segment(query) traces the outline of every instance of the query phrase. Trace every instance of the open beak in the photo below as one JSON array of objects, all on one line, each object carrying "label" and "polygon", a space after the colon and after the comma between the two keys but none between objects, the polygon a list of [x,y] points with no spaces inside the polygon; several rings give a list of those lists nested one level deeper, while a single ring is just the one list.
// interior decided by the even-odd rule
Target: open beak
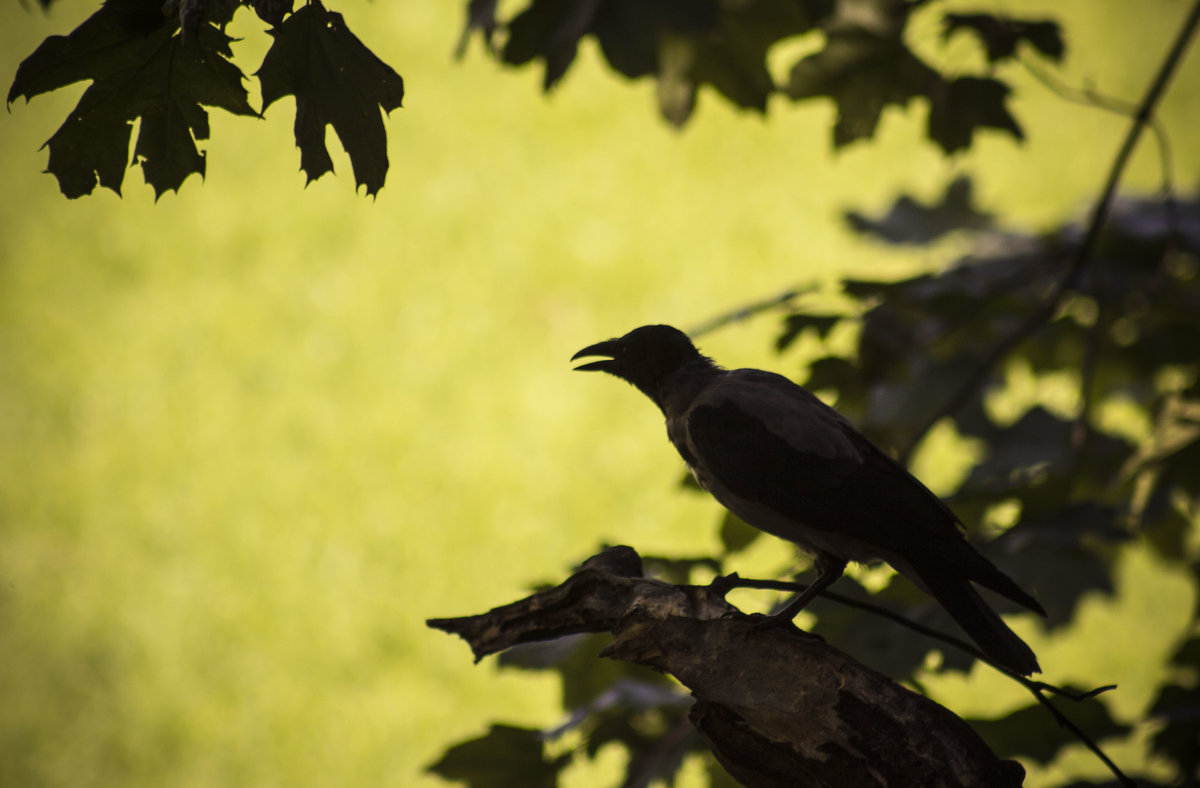
[{"label": "open beak", "polygon": [[607,358],[591,362],[575,367],[575,371],[603,371],[612,372],[615,364],[615,357],[618,346],[618,340],[610,339],[587,347],[579,351],[572,356],[571,361],[590,356],[606,356]]}]

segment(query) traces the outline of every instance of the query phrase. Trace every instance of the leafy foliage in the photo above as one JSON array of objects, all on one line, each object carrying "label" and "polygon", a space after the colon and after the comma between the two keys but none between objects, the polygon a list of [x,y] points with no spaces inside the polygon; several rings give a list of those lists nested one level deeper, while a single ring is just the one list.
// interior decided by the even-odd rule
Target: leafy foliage
[{"label": "leafy foliage", "polygon": [[[49,141],[49,170],[58,180],[61,192],[71,199],[92,193],[97,183],[119,194],[128,162],[133,122],[141,119],[133,155],[157,196],[180,187],[191,173],[206,174],[206,158],[195,143],[209,138],[208,106],[238,115],[259,116],[249,103],[242,70],[232,62],[231,38],[223,31],[240,5],[233,0],[182,0],[165,6],[154,0],[107,0],[101,8],[67,36],[50,36],[19,66],[7,102],[34,97],[86,79],[92,82],[71,114]],[[325,127],[332,124],[351,160],[357,184],[373,195],[383,186],[388,167],[385,130],[378,109],[389,112],[400,106],[404,91],[402,78],[364,46],[348,29],[342,17],[313,1],[294,14],[290,0],[247,0],[262,19],[272,25],[275,39],[258,73],[266,106],[286,95],[296,96],[295,138],[309,182],[334,168],[324,144]]]},{"label": "leafy foliage", "polygon": [[1018,46],[1022,41],[1026,41],[1045,57],[1057,61],[1061,60],[1066,49],[1058,25],[1052,21],[1025,21],[983,14],[946,14],[944,18],[944,37],[949,38],[959,30],[972,32],[984,46],[989,63],[995,63],[1014,57]]},{"label": "leafy foliage", "polygon": [[157,195],[178,188],[190,173],[205,173],[205,159],[194,143],[209,138],[208,116],[201,105],[215,106],[236,114],[253,116],[239,70],[229,62],[231,39],[213,25],[201,25],[192,46],[184,47],[182,37],[174,34],[177,23],[142,0],[111,0],[67,37],[51,36],[20,66],[7,98],[10,103],[19,97],[29,98],[83,80],[93,80],[72,113],[46,144],[49,149],[49,171],[55,175],[64,194],[72,198],[91,193],[97,182],[119,194],[127,161],[132,121],[142,119],[134,154]]},{"label": "leafy foliage", "polygon": [[[129,158],[131,123],[140,118],[142,124],[134,154],[155,194],[178,189],[190,173],[205,174],[206,157],[195,145],[210,135],[206,106],[254,116],[224,28],[240,7],[249,6],[268,26],[274,41],[258,72],[265,108],[286,95],[296,97],[295,137],[307,183],[334,169],[323,136],[331,124],[350,157],[356,184],[373,196],[382,188],[387,174],[386,131],[379,112],[400,108],[405,89],[401,76],[351,33],[343,17],[314,0],[294,11],[294,0],[111,0],[68,36],[51,36],[21,65],[7,99],[28,98],[83,80],[93,81],[81,102],[49,141],[50,167],[68,198],[91,193],[97,183],[119,193]],[[735,106],[765,114],[771,95],[782,94],[796,101],[827,98],[838,106],[832,137],[835,148],[874,136],[885,109],[920,99],[929,104],[928,136],[948,154],[970,147],[978,130],[994,128],[1020,141],[1024,133],[1007,106],[1009,87],[998,74],[945,74],[915,55],[904,39],[910,15],[919,4],[900,0],[532,0],[506,20],[497,20],[496,0],[468,0],[467,24],[457,49],[461,56],[473,32],[479,31],[489,51],[509,65],[543,64],[543,89],[552,90],[568,72],[582,39],[593,36],[609,65],[623,77],[656,79],[659,111],[668,122],[680,127],[693,116],[701,87],[706,85]],[[1065,47],[1056,23],[979,14],[945,14],[945,37],[964,30],[978,38],[992,63],[1010,59],[1023,41],[1047,58],[1061,60]],[[824,46],[796,61],[785,84],[779,86],[768,68],[768,55],[777,44],[802,35],[823,36]]]},{"label": "leafy foliage", "polygon": [[[1072,282],[1044,322],[1046,300],[1066,274],[1065,262],[1082,233],[1075,225],[1038,237],[992,230],[951,193],[964,187],[954,184],[939,207],[915,209],[913,199],[902,196],[884,218],[856,220],[859,230],[898,245],[953,229],[978,232],[986,254],[969,255],[942,272],[894,282],[846,281],[845,290],[862,304],[863,312],[842,318],[862,325],[853,363],[831,354],[812,363],[807,386],[836,393],[837,404],[881,444],[910,449],[936,421],[947,419],[984,449],[949,502],[966,523],[983,522],[1002,506],[1016,511],[1015,520],[992,546],[994,560],[1046,603],[1051,628],[1067,623],[1085,593],[1113,591],[1113,565],[1122,545],[1144,536],[1167,562],[1195,566],[1194,507],[1200,496],[1200,367],[1190,338],[1200,334],[1200,200],[1171,205],[1157,200],[1127,200],[1116,206],[1107,235],[1084,276]],[[997,415],[987,404],[1015,365],[1036,375],[1068,374],[1079,400],[1074,417],[1034,406],[1013,421]],[[1046,762],[1067,742],[1049,715],[1033,707],[978,727],[999,752]],[[890,625],[869,624],[873,642],[855,635],[859,614],[822,603],[817,631],[896,675],[905,675],[921,660],[892,646]],[[1194,681],[1164,688],[1152,713],[1168,721],[1153,746],[1194,780]],[[1093,414],[1114,403],[1136,410],[1152,431],[1140,446],[1099,426]],[[1113,721],[1099,698],[1069,708],[1079,724],[1097,738],[1126,735],[1128,726]],[[786,318],[778,346],[786,349],[804,334],[821,338],[836,327],[831,317],[797,314]],[[1029,337],[1006,354],[989,353],[1018,332]],[[1177,662],[1195,665],[1195,638],[1180,650]],[[928,625],[930,611],[917,607],[914,619]],[[911,234],[896,229],[906,216],[913,218]]]},{"label": "leafy foliage", "polygon": [[507,24],[508,38],[500,54],[505,62],[520,65],[540,58],[545,66],[544,86],[547,91],[557,84],[574,60],[579,40],[589,34],[594,35],[611,67],[629,78],[658,75],[660,108],[665,118],[678,126],[691,116],[699,84],[709,83],[736,105],[763,111],[773,86],[765,61],[767,49],[778,40],[811,29],[824,2],[780,3],[767,0],[733,3],[708,0],[701,2],[614,0],[598,3],[535,0]]},{"label": "leafy foliage", "polygon": [[430,766],[429,770],[448,780],[458,780],[474,788],[552,788],[557,784],[557,776],[565,764],[566,758],[551,759],[545,754],[543,738],[538,730],[505,725],[493,725],[485,735],[456,745],[448,750],[439,761]]},{"label": "leafy foliage", "polygon": [[[583,37],[594,36],[610,66],[630,79],[651,76],[657,80],[660,112],[672,125],[684,125],[692,116],[700,86],[707,84],[738,107],[766,113],[769,96],[780,91],[796,101],[825,97],[833,100],[839,110],[832,137],[836,147],[872,137],[887,106],[905,106],[914,98],[925,98],[930,105],[929,136],[948,154],[969,147],[978,128],[999,129],[1021,140],[1022,130],[1007,108],[1008,85],[993,75],[944,75],[914,54],[903,38],[915,3],[898,0],[712,0],[701,2],[614,0],[559,2],[552,0],[533,0],[504,24],[495,19],[495,3],[470,3],[466,34],[478,28],[490,49],[498,29],[508,35],[498,54],[503,61],[517,66],[541,59],[544,66],[543,89],[550,90],[566,75]],[[995,61],[1011,55],[1020,41],[1028,40],[1045,56],[1060,60],[1065,46],[1054,22],[1028,22],[983,14],[945,15],[946,35],[961,28],[975,32]],[[824,47],[796,61],[785,86],[776,85],[767,67],[767,52],[782,40],[809,33],[824,36]]]},{"label": "leafy foliage", "polygon": [[[872,219],[850,209],[843,214],[850,227],[857,232],[896,245],[922,245],[931,243],[954,231],[987,229],[992,226],[993,216],[981,211],[973,204],[971,178],[962,175],[949,184],[941,201],[927,206],[907,195],[901,195],[886,214],[878,219]],[[837,317],[798,314],[788,316],[787,321],[790,330],[780,340],[780,349],[791,343],[797,332],[807,325],[817,326],[822,337],[839,322]]]},{"label": "leafy foliage", "polygon": [[835,145],[840,146],[873,136],[885,108],[890,105],[903,106],[915,97],[929,94],[939,78],[937,73],[906,48],[900,39],[901,24],[889,23],[881,31],[859,24],[847,23],[829,29],[824,49],[800,59],[792,68],[786,90],[789,97],[798,100],[825,97],[832,98],[839,112],[833,131]]},{"label": "leafy foliage", "polygon": [[[1004,757],[1020,756],[1044,765],[1052,762],[1064,746],[1075,743],[1075,739],[1066,731],[1059,727],[1046,724],[1047,716],[1044,709],[1035,703],[1013,712],[1001,719],[972,721],[977,730],[983,735],[997,755]],[[1098,698],[1089,698],[1071,705],[1071,715],[1075,723],[1087,730],[1094,739],[1100,740],[1127,735],[1132,727],[1115,721],[1104,704]]]},{"label": "leafy foliage", "polygon": [[[552,671],[560,676],[563,707],[568,716],[564,724],[548,735],[556,739],[571,731],[577,731],[585,738],[582,749],[563,757],[594,757],[609,744],[619,746],[631,753],[622,787],[648,786],[654,780],[672,781],[686,754],[708,752],[687,718],[692,699],[670,679],[647,668],[627,662],[600,659],[600,653],[609,638],[598,635],[580,635],[531,646],[518,646],[501,655],[500,663],[503,667]],[[479,783],[489,788],[500,783]]]},{"label": "leafy foliage", "polygon": [[1163,725],[1152,740],[1152,752],[1172,762],[1180,775],[1189,776],[1194,784],[1200,773],[1200,753],[1194,744],[1200,739],[1200,634],[1195,634],[1183,643],[1172,659],[1172,663],[1180,672],[1179,681],[1163,686],[1149,714]]},{"label": "leafy foliage", "polygon": [[[1044,307],[1069,271],[1067,262],[1082,234],[1074,224],[1038,236],[1006,231],[971,201],[971,181],[960,177],[931,205],[902,194],[882,217],[846,212],[852,227],[872,239],[899,246],[930,242],[951,233],[972,235],[980,252],[968,254],[942,271],[898,280],[854,280],[842,284],[853,305],[835,313],[792,312],[784,317],[776,348],[785,353],[804,337],[821,345],[841,326],[857,326],[858,341],[849,357],[830,352],[811,361],[806,385],[836,398],[837,406],[882,445],[910,451],[935,424],[947,421],[982,449],[949,501],[966,524],[993,522],[989,557],[1046,604],[1050,629],[1067,625],[1086,594],[1112,594],[1114,567],[1122,547],[1144,537],[1168,563],[1200,566],[1193,513],[1200,494],[1200,361],[1189,347],[1200,331],[1200,201],[1127,200],[1118,204],[1085,276],[1072,278],[1051,311]],[[569,727],[585,736],[580,756],[614,743],[630,751],[630,766],[652,760],[657,775],[669,781],[679,761],[669,733],[683,718],[689,700],[662,683],[640,684],[628,665],[594,660],[602,642],[589,639],[547,644],[535,651],[554,658],[501,660],[561,674]],[[930,668],[929,651],[941,651],[940,670],[968,670],[975,658],[856,607],[822,596],[807,609],[817,617],[812,631],[876,669],[901,679]],[[1162,688],[1149,714],[1162,725],[1149,746],[1186,778],[1196,775],[1197,637],[1191,636],[1175,654],[1179,677]],[[975,727],[998,755],[1047,764],[1077,740],[1037,703],[993,720],[974,720]],[[835,586],[839,597],[901,611],[910,622],[944,632],[954,631],[947,613],[897,574],[876,594],[845,577]],[[1060,375],[1078,391],[1075,414],[1034,404],[1021,413],[1001,413],[989,403],[1017,367],[1035,375]],[[718,522],[722,560],[649,560],[673,583],[694,582],[693,570],[711,571],[758,539],[758,532],[725,513]],[[1134,727],[1114,715],[1102,695],[1053,702],[1096,742],[1127,737]],[[1138,411],[1151,432],[1139,443],[1101,426],[1094,415],[1113,402]],[[1019,331],[1025,339],[1002,354],[993,353]],[[708,773],[714,786],[728,779],[715,764]],[[647,730],[646,714],[650,711],[660,721]],[[993,516],[1003,508],[1011,513],[1002,524]],[[630,771],[624,785],[641,785]],[[705,752],[697,741],[687,751]]]}]

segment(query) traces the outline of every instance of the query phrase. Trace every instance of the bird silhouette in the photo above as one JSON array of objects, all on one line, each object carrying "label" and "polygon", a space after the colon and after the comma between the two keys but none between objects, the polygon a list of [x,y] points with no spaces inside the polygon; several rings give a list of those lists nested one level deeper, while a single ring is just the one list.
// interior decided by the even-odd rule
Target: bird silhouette
[{"label": "bird silhouette", "polygon": [[813,598],[841,576],[848,562],[882,559],[936,599],[992,662],[1022,676],[1041,671],[1033,651],[1011,630],[975,588],[976,583],[1044,616],[1041,605],[979,552],[965,539],[960,521],[939,498],[837,412],[801,386],[780,375],[758,369],[724,369],[699,352],[685,333],[667,325],[649,325],[580,350],[571,358],[604,357],[575,368],[580,371],[605,371],[634,385],[659,407],[665,416],[668,436],[701,486],[744,522],[795,544],[814,557],[819,577],[770,621],[774,623],[790,622]]}]

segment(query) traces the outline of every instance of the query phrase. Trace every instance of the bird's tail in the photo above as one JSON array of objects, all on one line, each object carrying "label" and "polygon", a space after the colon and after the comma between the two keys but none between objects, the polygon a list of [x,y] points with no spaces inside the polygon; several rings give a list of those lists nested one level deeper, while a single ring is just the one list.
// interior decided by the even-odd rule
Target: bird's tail
[{"label": "bird's tail", "polygon": [[[967,573],[975,582],[1044,617],[1048,614],[1039,602],[1021,588],[1009,577],[1001,571],[981,554],[972,551],[972,556]],[[960,556],[959,561],[967,556]]]},{"label": "bird's tail", "polygon": [[1041,670],[1031,648],[1009,628],[969,581],[953,573],[932,569],[924,571],[918,569],[917,573],[929,593],[941,604],[991,661],[1015,673],[1026,676]]}]

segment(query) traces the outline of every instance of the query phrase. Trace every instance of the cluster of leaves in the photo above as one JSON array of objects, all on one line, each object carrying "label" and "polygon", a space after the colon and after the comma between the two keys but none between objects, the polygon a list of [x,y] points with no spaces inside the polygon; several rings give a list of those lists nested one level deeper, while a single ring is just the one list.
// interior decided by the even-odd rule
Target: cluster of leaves
[{"label": "cluster of leaves", "polygon": [[[504,63],[519,65],[540,59],[544,66],[544,89],[549,90],[563,77],[573,61],[581,38],[593,35],[611,68],[629,78],[655,77],[660,112],[671,124],[682,125],[692,116],[700,86],[707,84],[736,106],[765,113],[770,95],[781,92],[795,101],[825,97],[835,102],[839,113],[832,132],[835,147],[874,136],[884,108],[922,98],[929,104],[928,136],[948,154],[969,147],[979,127],[999,129],[1020,140],[1024,134],[1007,106],[1008,84],[992,75],[953,75],[942,73],[915,54],[904,38],[911,14],[921,1],[902,0],[533,0],[503,24],[496,19],[496,0],[470,0],[466,34],[479,29],[487,45]],[[945,13],[942,18],[945,39],[962,30],[978,39],[990,64],[1014,57],[1023,41],[1045,57],[1060,61],[1065,49],[1057,24],[990,15]],[[768,51],[781,41],[810,33],[823,35],[823,47],[795,61],[785,85],[777,85],[768,68]]]},{"label": "cluster of leaves", "polygon": [[[341,16],[313,0],[294,12],[292,0],[106,0],[100,9],[67,36],[50,36],[20,66],[8,95],[9,104],[89,79],[92,85],[49,142],[49,169],[68,198],[92,193],[97,183],[120,193],[126,167],[137,161],[157,195],[178,189],[190,173],[205,174],[206,159],[196,143],[209,138],[208,106],[239,115],[260,115],[250,106],[243,71],[235,63],[226,27],[239,8],[247,5],[267,24],[274,43],[257,72],[265,109],[283,95],[296,98],[295,138],[309,182],[334,169],[324,142],[325,127],[332,124],[350,158],[357,185],[374,195],[383,186],[388,168],[386,134],[380,114],[401,106],[403,79],[351,33]],[[796,101],[825,97],[838,105],[832,140],[837,147],[874,136],[884,109],[922,98],[929,105],[928,134],[947,154],[970,147],[977,129],[992,127],[1021,140],[1023,131],[1008,107],[1009,85],[993,74],[944,74],[917,56],[904,39],[909,19],[921,0],[534,0],[504,23],[496,19],[496,0],[470,0],[460,54],[474,31],[480,31],[489,49],[510,65],[542,61],[547,91],[565,75],[584,36],[594,36],[612,69],[628,78],[655,77],[662,116],[677,126],[691,118],[700,86],[706,84],[737,106],[765,113],[769,97],[779,91]],[[1057,24],[982,14],[944,14],[944,38],[962,31],[978,39],[990,64],[1012,58],[1024,44],[1053,61],[1061,59],[1065,48]],[[768,51],[778,43],[808,33],[824,35],[824,47],[797,60],[785,85],[777,85],[767,66]],[[133,122],[142,121],[131,162],[129,144]]]},{"label": "cluster of leaves", "polygon": [[[119,194],[130,159],[130,140],[134,121],[141,119],[133,155],[157,196],[180,187],[189,174],[205,175],[206,157],[196,144],[210,137],[207,107],[216,107],[237,115],[260,116],[250,105],[243,72],[232,60],[231,39],[225,29],[243,3],[239,0],[183,0],[165,6],[157,0],[106,0],[101,8],[67,36],[50,36],[20,65],[7,98],[10,104],[19,97],[30,98],[85,80],[92,81],[64,123],[44,145],[49,149],[48,171],[57,178],[61,192],[72,199],[92,192],[97,183]],[[334,169],[325,144],[325,127],[332,124],[350,158],[357,184],[373,195],[383,186],[388,166],[385,131],[380,112],[400,107],[404,91],[402,78],[355,37],[339,14],[327,10],[316,0],[293,12],[291,0],[243,0],[269,25],[274,41],[256,74],[262,87],[263,110],[285,95],[296,97],[295,141],[301,152],[301,166],[310,181]]]},{"label": "cluster of leaves", "polygon": [[[972,204],[970,181],[960,178],[931,206],[902,196],[883,217],[845,214],[856,231],[891,244],[927,243],[950,233],[975,233],[979,250],[938,273],[894,281],[846,281],[843,288],[857,306],[826,315],[798,311],[785,316],[777,342],[781,353],[802,342],[829,349],[833,333],[852,329],[859,336],[850,357],[827,351],[810,363],[807,385],[835,398],[839,408],[882,445],[908,452],[937,423],[947,420],[981,447],[978,458],[949,501],[966,523],[986,522],[999,509],[1009,513],[1001,535],[988,546],[989,556],[1046,605],[1051,628],[1067,625],[1085,593],[1112,594],[1114,567],[1123,548],[1143,536],[1168,564],[1200,569],[1200,541],[1194,537],[1196,504],[1200,499],[1200,359],[1193,344],[1200,333],[1200,200],[1177,205],[1148,200],[1120,202],[1085,275],[1062,282],[1082,233],[1074,225],[1038,237],[1003,231]],[[686,724],[687,700],[661,678],[632,665],[595,659],[603,640],[587,635],[500,660],[502,665],[557,671],[563,683],[563,707],[582,743],[552,756],[554,735],[495,726],[482,737],[452,747],[431,770],[476,788],[509,785],[513,775],[539,775],[538,785],[553,786],[564,766],[612,744],[630,754],[624,786],[644,786],[654,777],[671,783],[684,753],[706,751],[700,740],[678,733]],[[813,631],[870,666],[901,679],[929,667],[928,652],[940,649],[942,670],[968,670],[974,659],[888,620],[823,597],[808,608],[818,619]],[[1150,746],[1185,779],[1197,778],[1196,721],[1200,716],[1200,613],[1174,656],[1175,670],[1149,713],[1161,728]],[[999,756],[1047,765],[1076,740],[1034,701],[999,719],[973,721]],[[1061,413],[1037,404],[1014,418],[988,405],[1016,365],[1035,375],[1057,375],[1080,392],[1078,413]],[[847,576],[836,586],[839,595],[888,607],[925,626],[952,633],[953,625],[937,604],[898,575],[873,596]],[[1101,695],[1063,709],[1095,741],[1127,736],[1132,726],[1113,717]],[[697,573],[721,572],[722,559],[659,559],[647,563],[647,571],[671,582],[686,583]],[[1137,439],[1099,427],[1096,417],[1115,401],[1139,414],[1147,434]],[[747,549],[762,533],[726,514],[719,523],[724,558]],[[712,763],[710,785],[725,786],[729,777]],[[504,770],[484,769],[504,757]]]},{"label": "cluster of leaves", "polygon": [[[861,316],[789,314],[777,342],[782,351],[806,335],[819,341],[849,319],[860,329],[854,360],[828,353],[810,364],[807,386],[835,395],[839,407],[880,444],[908,453],[935,423],[946,420],[980,447],[980,457],[948,501],[966,523],[980,523],[1004,509],[1009,524],[992,546],[994,560],[1046,604],[1051,629],[1069,623],[1084,593],[1113,591],[1113,569],[1122,549],[1139,538],[1152,546],[1163,561],[1197,573],[1200,563],[1195,524],[1200,491],[1200,360],[1194,344],[1200,333],[1200,202],[1126,201],[1116,205],[1105,237],[1080,276],[1069,265],[1083,231],[1074,225],[1039,237],[1002,232],[970,205],[968,186],[959,182],[938,205],[925,206],[905,197],[880,219],[846,216],[859,231],[896,244],[922,242],[956,229],[974,229],[987,253],[967,256],[943,272],[894,282],[847,281],[844,290],[864,308]],[[1156,754],[1174,763],[1181,778],[1195,780],[1200,617],[1194,613],[1191,638],[1185,637],[1174,659],[1180,679],[1164,687],[1151,713],[1163,726],[1153,745]],[[924,649],[898,630],[821,601],[817,631],[894,675],[906,675],[924,660]],[[1031,706],[981,728],[999,753],[1047,763],[1064,740],[1049,716]],[[1062,414],[1037,404],[1015,418],[1000,416],[988,402],[1016,368],[1036,377],[1052,377],[1077,391],[1075,412]],[[1097,737],[1125,734],[1096,697],[1087,704],[1085,728]],[[1100,415],[1120,407],[1131,429],[1102,428]],[[908,598],[905,584],[897,579],[883,595]],[[938,610],[915,616],[936,625]]]}]

